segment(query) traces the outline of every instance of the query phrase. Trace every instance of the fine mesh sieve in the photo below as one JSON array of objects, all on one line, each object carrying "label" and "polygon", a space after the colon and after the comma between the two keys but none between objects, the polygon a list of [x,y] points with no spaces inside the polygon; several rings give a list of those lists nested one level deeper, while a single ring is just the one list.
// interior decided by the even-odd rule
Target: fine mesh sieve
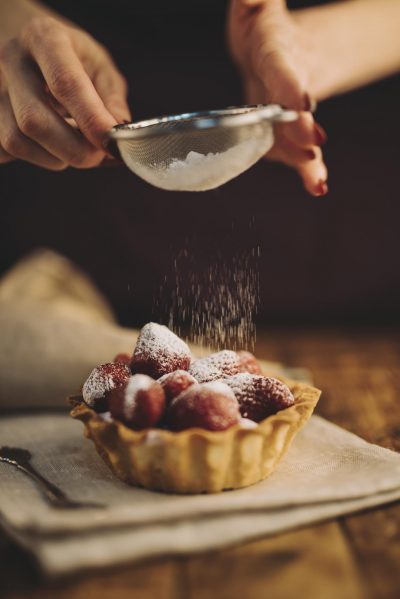
[{"label": "fine mesh sieve", "polygon": [[117,147],[120,155],[128,168],[152,185],[168,190],[185,191],[202,191],[215,188],[235,177],[250,167],[269,151],[274,141],[273,124],[279,122],[288,122],[297,120],[297,112],[284,110],[278,105],[257,105],[228,108],[221,110],[173,115],[116,126],[110,131],[108,143]]}]

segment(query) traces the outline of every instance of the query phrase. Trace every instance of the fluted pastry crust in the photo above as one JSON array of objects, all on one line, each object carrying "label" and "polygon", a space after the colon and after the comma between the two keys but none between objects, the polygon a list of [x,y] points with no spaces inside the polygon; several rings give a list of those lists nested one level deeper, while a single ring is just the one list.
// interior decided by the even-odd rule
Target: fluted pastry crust
[{"label": "fluted pastry crust", "polygon": [[291,388],[296,404],[265,419],[254,428],[248,429],[237,425],[223,431],[213,432],[204,429],[194,428],[176,432],[160,429],[137,431],[129,429],[121,422],[105,419],[84,404],[77,402],[71,413],[72,418],[81,420],[85,427],[85,435],[93,441],[98,452],[117,477],[128,483],[149,489],[173,493],[216,493],[224,490],[241,488],[256,483],[271,474],[286,451],[294,437],[310,417],[320,397],[320,390],[305,384],[281,379]]}]

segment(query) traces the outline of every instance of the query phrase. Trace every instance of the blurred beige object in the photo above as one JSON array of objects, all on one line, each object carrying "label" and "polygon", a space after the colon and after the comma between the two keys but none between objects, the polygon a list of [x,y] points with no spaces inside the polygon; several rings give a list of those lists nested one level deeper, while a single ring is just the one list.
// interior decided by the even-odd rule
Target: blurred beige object
[{"label": "blurred beige object", "polygon": [[51,306],[53,310],[62,315],[85,313],[87,318],[91,320],[114,322],[114,316],[108,304],[87,277],[67,259],[49,250],[39,250],[23,259],[0,280],[0,304],[9,302],[21,304],[40,302]]},{"label": "blurred beige object", "polygon": [[159,490],[171,493],[212,493],[249,486],[269,476],[288,449],[294,437],[311,416],[320,396],[319,390],[304,384],[286,381],[290,386],[295,399],[293,406],[263,420],[256,428],[248,429],[237,425],[224,431],[213,432],[201,429],[190,429],[179,432],[173,432],[161,429],[133,431],[120,422],[106,420],[81,402],[72,410],[71,416],[84,422],[86,435],[93,441],[98,452],[114,473],[123,481],[152,490]]},{"label": "blurred beige object", "polygon": [[109,361],[119,352],[132,352],[138,332],[122,328],[117,325],[110,307],[88,278],[65,258],[49,250],[39,250],[21,261],[0,280],[0,408],[50,407],[68,409],[64,398],[73,391],[78,391],[90,371],[95,365]]}]

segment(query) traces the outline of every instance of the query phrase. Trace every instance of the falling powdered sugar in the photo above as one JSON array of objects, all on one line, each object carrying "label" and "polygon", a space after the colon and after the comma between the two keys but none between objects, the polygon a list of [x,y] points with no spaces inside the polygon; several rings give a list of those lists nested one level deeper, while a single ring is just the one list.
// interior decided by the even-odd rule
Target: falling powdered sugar
[{"label": "falling powdered sugar", "polygon": [[[179,335],[208,351],[229,348],[236,350],[245,349],[254,350],[256,337],[255,318],[259,303],[259,263],[260,249],[258,245],[250,247],[241,247],[242,231],[232,223],[231,229],[226,230],[227,240],[220,236],[213,241],[208,237],[205,242],[200,236],[187,237],[180,248],[171,248],[172,264],[154,299],[153,312],[155,319],[164,322]],[[251,231],[255,220],[248,223]],[[238,240],[237,244],[233,246],[231,239]]]}]

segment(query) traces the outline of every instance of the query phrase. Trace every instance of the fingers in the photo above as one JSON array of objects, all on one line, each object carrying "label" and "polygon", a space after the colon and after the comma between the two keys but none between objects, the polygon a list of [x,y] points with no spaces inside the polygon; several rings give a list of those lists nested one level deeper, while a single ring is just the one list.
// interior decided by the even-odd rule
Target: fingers
[{"label": "fingers", "polygon": [[[321,147],[327,140],[326,132],[314,121],[313,116],[309,113],[301,112],[297,121],[291,123],[292,127],[287,124],[282,125],[282,134],[284,141],[285,139],[296,148],[300,148],[308,154],[309,160],[295,159],[291,165],[297,170],[303,181],[305,187],[309,193],[315,196],[323,196],[328,192],[327,179],[328,174],[327,169],[324,163]],[[294,157],[294,153],[288,151],[286,156]]]},{"label": "fingers", "polygon": [[111,59],[107,59],[106,63],[102,63],[94,74],[93,81],[94,85],[106,108],[115,119],[119,123],[132,120],[131,114],[127,102],[127,87],[125,79],[117,69]]},{"label": "fingers", "polygon": [[38,65],[51,93],[76,122],[81,132],[95,147],[102,148],[106,132],[116,124],[116,120],[105,106],[76,53],[67,31],[53,19],[49,18],[33,20],[30,26],[25,31],[23,37],[23,44]]},{"label": "fingers", "polygon": [[79,168],[87,168],[100,165],[106,156],[103,144],[107,131],[120,121],[131,119],[126,100],[127,91],[125,81],[104,49],[84,32],[67,27],[53,19],[40,17],[32,20],[23,30],[19,37],[8,42],[0,48],[0,161],[5,162],[18,158],[55,170],[59,170],[69,165]]},{"label": "fingers", "polygon": [[[305,188],[311,195],[318,196],[326,195],[328,191],[327,182],[327,170],[323,160],[321,149],[315,143],[314,127],[307,127],[302,132],[302,124],[293,132],[289,127],[289,123],[276,128],[276,140],[272,150],[268,153],[267,158],[276,161],[282,162],[294,168],[299,174],[303,181]],[[312,115],[303,115],[309,117]]]},{"label": "fingers", "polygon": [[290,123],[286,123],[279,126],[279,131],[287,138],[295,144],[304,147],[319,145],[315,129],[315,122],[313,117],[310,113],[304,112],[300,112],[297,120]]},{"label": "fingers", "polygon": [[276,128],[276,142],[268,158],[281,161],[295,169],[302,179],[305,188],[312,196],[322,196],[328,193],[327,178],[327,169],[324,163],[320,146],[326,142],[326,135],[322,128],[316,124],[310,110],[315,108],[314,102],[306,92],[295,71],[282,55],[270,55],[268,61],[268,76],[259,82],[264,98],[268,98],[268,101],[299,111],[298,120],[291,123],[283,124]]},{"label": "fingers", "polygon": [[[316,196],[326,195],[328,191],[327,182],[327,171],[320,148],[327,140],[325,132],[314,120],[313,115],[309,112],[300,112],[297,120],[290,123],[283,123],[275,126],[275,142],[273,147],[267,155],[268,159],[281,162],[295,169],[302,179],[305,187],[310,194]],[[249,78],[245,81],[247,96],[251,103],[268,103],[269,99],[265,87],[259,79]]]},{"label": "fingers", "polygon": [[324,196],[328,193],[327,175],[328,175],[326,167],[322,160],[317,159],[304,164],[300,164],[297,166],[297,170],[304,183],[304,186],[310,194],[317,197]]},{"label": "fingers", "polygon": [[[99,151],[83,137],[79,131],[70,126],[63,117],[55,111],[44,89],[43,81],[27,57],[16,42],[10,42],[3,50],[0,57],[0,63],[3,77],[7,86],[7,95],[3,102],[2,114],[3,122],[2,130],[17,153],[16,157],[27,160],[44,167],[58,170],[68,165],[80,168],[88,168],[98,165],[104,157],[104,151]],[[11,144],[8,140],[6,148]],[[38,152],[41,146],[43,151]]]},{"label": "fingers", "polygon": [[[321,149],[320,148],[327,140],[326,133],[314,120],[311,114],[302,112],[299,116],[298,120],[289,124],[284,124],[280,127],[282,134],[282,140],[280,144],[285,155],[284,162],[294,167],[302,178],[306,189],[310,193],[315,196],[320,196],[325,195],[328,191],[327,182],[327,169],[324,163]],[[308,160],[303,158],[308,157]]]},{"label": "fingers", "polygon": [[62,170],[66,168],[66,164],[50,154],[36,143],[25,136],[21,131],[17,123],[9,100],[4,93],[0,99],[0,162],[4,163],[13,160],[15,158],[28,161],[39,166],[47,168],[51,170]]},{"label": "fingers", "polygon": [[313,147],[304,147],[297,145],[292,142],[285,136],[281,136],[275,145],[273,150],[268,154],[268,158],[275,160],[282,160],[289,166],[296,168],[298,166],[313,160],[321,159],[321,152],[319,148]]},{"label": "fingers", "polygon": [[306,189],[312,196],[320,196],[324,195],[328,192],[327,181],[327,170],[322,158],[322,154],[321,149],[315,146],[308,148],[304,148],[299,146],[282,136],[267,156],[268,159],[281,162],[295,169],[302,179]]}]

